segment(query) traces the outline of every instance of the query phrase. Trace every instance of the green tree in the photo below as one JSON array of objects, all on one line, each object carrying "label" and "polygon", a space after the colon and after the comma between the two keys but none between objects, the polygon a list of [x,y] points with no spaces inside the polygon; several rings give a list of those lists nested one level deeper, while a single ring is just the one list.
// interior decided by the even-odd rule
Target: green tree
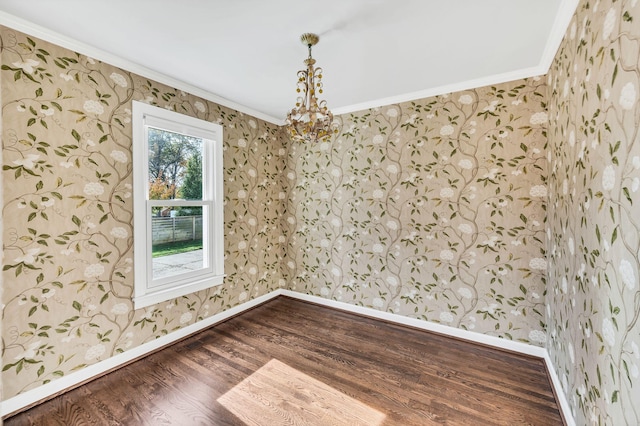
[{"label": "green tree", "polygon": [[189,159],[187,163],[185,176],[184,177],[183,184],[180,190],[180,197],[187,200],[202,200],[202,158],[200,152],[196,151]]},{"label": "green tree", "polygon": [[178,194],[178,190],[182,184],[183,179],[188,161],[199,149],[202,143],[201,139],[187,136],[180,134],[158,129],[150,128],[148,135],[149,163],[149,176],[150,184],[157,184],[161,183],[172,191],[168,199],[175,199]]}]

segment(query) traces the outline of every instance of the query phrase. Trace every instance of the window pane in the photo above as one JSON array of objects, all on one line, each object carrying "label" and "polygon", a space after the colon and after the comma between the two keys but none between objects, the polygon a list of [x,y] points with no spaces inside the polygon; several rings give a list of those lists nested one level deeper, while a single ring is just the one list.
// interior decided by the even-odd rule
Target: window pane
[{"label": "window pane", "polygon": [[149,180],[149,200],[179,199],[202,200],[202,162],[203,140],[201,139],[150,127],[148,127],[148,134]]},{"label": "window pane", "polygon": [[152,207],[152,262],[153,280],[200,270],[205,267],[203,247],[203,231],[202,212],[203,206],[189,206],[187,207]]}]

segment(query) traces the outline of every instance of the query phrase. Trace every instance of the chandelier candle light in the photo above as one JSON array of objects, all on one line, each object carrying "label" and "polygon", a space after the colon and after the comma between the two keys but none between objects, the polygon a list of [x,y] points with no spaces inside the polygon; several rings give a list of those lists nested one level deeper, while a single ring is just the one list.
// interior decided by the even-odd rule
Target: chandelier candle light
[{"label": "chandelier candle light", "polygon": [[319,141],[327,141],[332,133],[337,133],[337,129],[332,128],[333,115],[329,110],[324,100],[319,101],[315,93],[322,94],[322,68],[313,68],[316,62],[311,56],[311,48],[319,42],[319,36],[311,33],[306,33],[301,36],[301,42],[308,47],[309,56],[304,62],[308,68],[298,71],[298,86],[297,90],[299,94],[295,107],[288,113],[286,121],[288,130],[293,140],[314,142]]}]

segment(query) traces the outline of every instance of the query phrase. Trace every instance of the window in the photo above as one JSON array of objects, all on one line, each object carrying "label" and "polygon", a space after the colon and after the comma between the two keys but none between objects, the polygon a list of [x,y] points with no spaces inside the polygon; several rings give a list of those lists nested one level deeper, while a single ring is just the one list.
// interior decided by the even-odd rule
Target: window
[{"label": "window", "polygon": [[221,284],[224,277],[222,158],[222,126],[135,101],[133,105],[134,248],[135,268],[134,305],[136,309]]}]

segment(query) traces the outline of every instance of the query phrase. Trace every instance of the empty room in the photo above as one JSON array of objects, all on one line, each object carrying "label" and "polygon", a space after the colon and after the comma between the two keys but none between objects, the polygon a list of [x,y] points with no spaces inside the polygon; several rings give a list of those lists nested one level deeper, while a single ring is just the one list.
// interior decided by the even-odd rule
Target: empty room
[{"label": "empty room", "polygon": [[640,5],[637,0],[495,0],[439,2],[415,0],[241,1],[157,1],[0,0],[0,84],[2,147],[2,362],[0,414],[5,425],[520,425],[640,425]]}]

